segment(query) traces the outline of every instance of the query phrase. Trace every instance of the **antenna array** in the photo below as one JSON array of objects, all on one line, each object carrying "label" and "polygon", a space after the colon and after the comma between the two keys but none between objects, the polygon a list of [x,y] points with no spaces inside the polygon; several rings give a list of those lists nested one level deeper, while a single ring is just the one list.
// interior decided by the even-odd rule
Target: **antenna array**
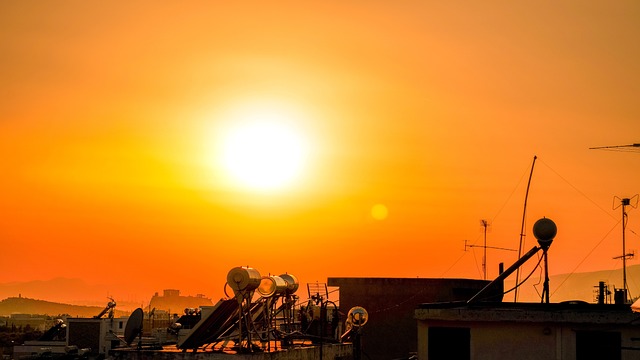
[{"label": "antenna array", "polygon": [[626,247],[626,241],[625,237],[626,233],[626,224],[628,219],[628,215],[626,211],[627,205],[637,209],[639,195],[637,194],[630,198],[619,198],[616,196],[614,196],[614,200],[613,209],[622,208],[622,255],[613,258],[616,259],[622,258],[623,263],[623,298],[625,304],[628,300],[628,288],[626,272],[626,261],[634,256],[633,252],[627,254]]}]

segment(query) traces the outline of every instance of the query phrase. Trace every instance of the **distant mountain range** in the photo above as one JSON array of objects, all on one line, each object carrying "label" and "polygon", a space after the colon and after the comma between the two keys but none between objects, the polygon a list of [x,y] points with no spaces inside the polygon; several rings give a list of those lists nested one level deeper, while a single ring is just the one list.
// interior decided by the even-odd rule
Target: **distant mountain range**
[{"label": "distant mountain range", "polygon": [[[79,279],[57,278],[49,280],[41,280],[25,282],[0,283],[0,299],[5,299],[0,302],[0,316],[5,316],[14,313],[31,313],[55,315],[68,313],[73,316],[93,316],[98,314],[108,302],[108,295],[100,285],[90,285]],[[579,300],[590,302],[595,302],[595,291],[599,281],[603,281],[607,283],[613,293],[613,286],[620,288],[622,283],[622,269],[555,275],[550,276],[550,293],[552,302]],[[188,302],[182,303],[162,303],[168,299],[156,295],[143,303],[132,301],[127,302],[116,298],[117,305],[116,310],[126,313],[132,312],[136,307],[148,307],[151,299],[155,299],[153,306],[159,309],[169,308],[178,310],[184,307],[198,307],[202,301],[207,303],[212,300],[198,297],[179,297]],[[540,302],[542,287],[542,279],[536,274],[519,288],[518,302]],[[627,280],[630,298],[636,298],[640,296],[640,265],[627,266]],[[505,283],[505,290],[511,289],[514,285],[513,274]],[[513,301],[513,292],[505,295],[503,301]]]},{"label": "distant mountain range", "polygon": [[[111,300],[101,285],[90,285],[79,279],[56,278],[48,281],[43,280],[0,284],[0,299],[5,299],[0,302],[0,316],[7,316],[15,313],[28,314],[46,314],[52,316],[60,314],[66,314],[83,317],[91,317],[100,313]],[[146,311],[153,309],[182,313],[185,308],[196,308],[203,305],[212,305],[212,301],[201,294],[194,296],[181,296],[179,290],[165,290],[163,294],[156,293],[143,302],[127,301],[114,297],[116,314],[128,314],[138,307],[142,307]]]},{"label": "distant mountain range", "polygon": [[15,297],[18,298],[41,299],[51,302],[104,308],[112,295],[117,303],[117,309],[123,311],[130,312],[139,307],[145,307],[149,304],[152,294],[144,300],[132,300],[119,298],[108,292],[109,287],[101,284],[89,284],[80,279],[74,278],[60,278],[62,277],[48,280],[39,280],[20,282],[0,283],[0,299]]},{"label": "distant mountain range", "polygon": [[13,282],[0,284],[0,299],[11,297],[23,297],[35,299],[45,299],[49,301],[72,303],[87,302],[92,301],[93,305],[97,305],[97,299],[102,299],[105,304],[107,303],[109,294],[102,285],[94,285],[88,284],[82,280],[70,278],[56,278],[48,280],[38,280],[22,282]]},{"label": "distant mountain range", "polygon": [[[549,283],[551,302],[558,302],[574,300],[580,300],[592,303],[596,302],[595,293],[599,281],[603,281],[609,285],[611,293],[611,302],[613,302],[613,297],[614,285],[618,288],[622,288],[622,269],[620,269],[557,275],[550,276]],[[543,279],[538,281],[539,276],[535,275],[519,288],[518,301],[523,302],[541,302],[542,283]],[[636,298],[640,296],[640,265],[627,266],[627,282],[629,289],[629,298]],[[511,289],[514,285],[513,274],[505,283],[505,290]],[[512,292],[505,295],[503,301],[513,301],[514,296]]]}]

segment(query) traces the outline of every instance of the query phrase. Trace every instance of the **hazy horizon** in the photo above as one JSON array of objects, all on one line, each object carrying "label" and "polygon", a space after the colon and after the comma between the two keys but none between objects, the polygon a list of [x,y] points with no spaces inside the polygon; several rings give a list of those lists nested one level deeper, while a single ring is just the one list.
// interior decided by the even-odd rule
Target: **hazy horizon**
[{"label": "hazy horizon", "polygon": [[[147,306],[151,298],[157,293],[162,296],[165,289],[175,289],[180,290],[180,295],[194,297],[201,294],[215,302],[217,298],[206,293],[206,289],[196,293],[187,293],[178,286],[166,286],[147,294],[129,294],[120,292],[104,285],[87,283],[78,278],[52,278],[22,282],[0,283],[0,300],[8,298],[21,296],[27,298],[78,305],[101,306],[112,298],[122,307],[128,308],[143,307]],[[551,301],[558,302],[572,300],[580,300],[594,303],[594,289],[600,280],[611,286],[621,281],[622,268],[616,269],[605,269],[588,272],[581,272],[550,275]],[[541,272],[520,287],[518,301],[525,302],[535,302],[539,301],[542,289]],[[640,265],[628,266],[627,271],[630,298],[637,298],[640,294]],[[505,280],[505,290],[511,289],[515,283],[514,275]],[[305,299],[306,284],[301,284],[298,293],[303,303]],[[503,301],[512,303],[514,295],[512,291],[504,295]],[[49,291],[51,286],[65,289],[64,293]],[[25,292],[19,291],[29,285]],[[68,292],[75,287],[76,292]]]}]

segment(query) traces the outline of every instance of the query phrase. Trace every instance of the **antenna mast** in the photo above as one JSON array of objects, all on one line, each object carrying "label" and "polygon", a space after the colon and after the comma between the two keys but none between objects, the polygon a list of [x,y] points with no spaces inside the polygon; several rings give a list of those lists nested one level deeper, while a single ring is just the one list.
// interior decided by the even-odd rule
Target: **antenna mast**
[{"label": "antenna mast", "polygon": [[[526,216],[526,209],[528,197],[531,181],[536,160],[538,156],[534,156],[531,168],[530,176],[529,176],[524,202],[524,206],[522,222],[521,226],[520,239],[518,253],[518,258],[520,258],[522,250],[523,243],[523,239],[525,235],[524,231]],[[518,287],[516,287],[514,291],[514,302],[517,302],[518,294]],[[519,282],[519,266],[516,271],[516,276],[515,283],[518,284]]]},{"label": "antenna mast", "polygon": [[518,250],[506,248],[491,246],[487,246],[487,229],[490,225],[490,221],[482,219],[480,223],[483,228],[484,236],[484,245],[472,245],[474,244],[469,245],[467,244],[468,240],[464,240],[465,252],[467,248],[474,248],[479,247],[483,248],[483,264],[482,262],[484,280],[487,280],[487,249],[503,250],[508,251],[516,251]]},{"label": "antenna mast", "polygon": [[[623,264],[623,283],[624,299],[624,303],[626,303],[628,299],[627,295],[628,293],[628,287],[626,273],[626,262],[627,258],[632,258],[634,254],[626,252],[626,241],[625,237],[626,231],[626,225],[628,218],[626,210],[627,206],[637,207],[638,199],[638,193],[634,197],[630,198],[622,198],[614,197],[614,210],[621,206],[622,212],[622,255],[614,258],[615,259],[622,258]],[[615,202],[617,199],[621,205],[615,206]]]},{"label": "antenna mast", "polygon": [[487,280],[487,229],[489,225],[490,225],[488,220],[483,219],[481,220],[480,221],[481,225],[483,228],[484,242],[483,251],[484,249],[483,258],[483,264],[482,262],[484,276],[483,280]]},{"label": "antenna mast", "polygon": [[[626,206],[632,205],[633,209],[637,207],[638,199],[638,194],[637,194],[631,198],[622,198],[614,197],[614,204],[613,209],[622,208],[622,255],[614,258],[615,259],[622,258],[623,264],[623,281],[624,303],[626,303],[628,299],[628,289],[626,277],[626,262],[627,258],[631,258],[634,256],[634,252],[628,253],[626,251],[625,236],[627,219]],[[592,147],[590,149],[625,152],[633,152],[640,153],[640,143],[632,143],[634,144],[606,146]],[[620,205],[616,205],[616,199]]]}]

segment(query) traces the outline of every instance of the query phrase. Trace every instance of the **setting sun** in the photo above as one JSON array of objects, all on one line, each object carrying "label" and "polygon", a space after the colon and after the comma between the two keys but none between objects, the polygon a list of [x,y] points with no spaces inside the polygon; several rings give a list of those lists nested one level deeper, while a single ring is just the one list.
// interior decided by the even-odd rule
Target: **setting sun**
[{"label": "setting sun", "polygon": [[222,139],[221,158],[221,164],[226,174],[234,184],[250,190],[263,191],[271,191],[281,189],[292,184],[301,175],[307,156],[307,144],[303,134],[294,125],[295,119],[285,112],[267,108],[250,108],[236,115]]}]

